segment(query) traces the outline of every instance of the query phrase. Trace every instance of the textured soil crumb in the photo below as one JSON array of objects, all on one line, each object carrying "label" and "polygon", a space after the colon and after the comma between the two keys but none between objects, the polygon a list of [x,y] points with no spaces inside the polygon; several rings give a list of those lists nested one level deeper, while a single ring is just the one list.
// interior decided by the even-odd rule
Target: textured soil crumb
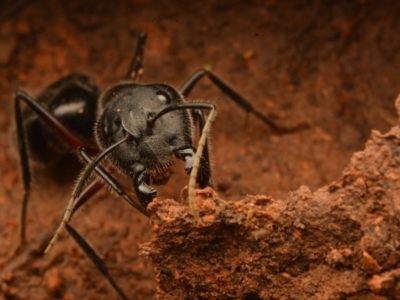
[{"label": "textured soil crumb", "polygon": [[[196,191],[196,205],[202,220],[197,223],[192,216],[186,202],[187,191],[183,190],[181,203],[171,200],[156,200],[151,204],[153,233],[150,242],[141,245],[141,253],[151,259],[156,266],[158,287],[156,299],[385,299],[400,299],[400,219],[400,127],[395,125],[386,135],[374,131],[364,150],[353,155],[340,180],[313,192],[305,185],[282,200],[266,196],[249,196],[236,202],[222,200],[211,188]],[[396,106],[400,107],[400,96]]]}]

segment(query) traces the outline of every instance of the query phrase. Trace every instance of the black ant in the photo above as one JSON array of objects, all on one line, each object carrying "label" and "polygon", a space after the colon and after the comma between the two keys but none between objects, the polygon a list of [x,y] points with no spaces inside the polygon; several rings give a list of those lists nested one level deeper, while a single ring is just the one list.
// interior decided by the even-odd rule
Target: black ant
[{"label": "black ant", "polygon": [[[223,92],[244,110],[255,115],[278,133],[292,132],[307,126],[303,124],[290,128],[283,128],[254,108],[251,104],[213,73],[205,69],[198,70],[186,81],[179,91],[166,84],[142,84],[136,83],[142,73],[142,62],[147,35],[140,32],[135,53],[125,80],[112,86],[100,97],[99,87],[88,77],[81,74],[74,74],[60,79],[45,90],[36,100],[23,91],[18,91],[15,100],[15,115],[24,190],[20,221],[20,246],[25,242],[26,209],[30,191],[31,177],[29,158],[42,160],[54,152],[62,154],[73,151],[77,153],[87,165],[78,180],[60,226],[45,252],[48,253],[65,227],[80,247],[106,277],[122,298],[126,299],[125,295],[108,274],[107,268],[95,252],[79,234],[68,224],[74,212],[85,203],[106,184],[114,190],[130,205],[149,217],[146,207],[157,196],[157,191],[150,184],[165,184],[172,173],[170,169],[174,157],[185,161],[185,173],[190,174],[189,189],[189,202],[194,218],[199,219],[194,206],[194,189],[197,182],[200,188],[212,186],[210,162],[207,138],[211,123],[215,117],[216,105],[209,103],[187,103],[185,99],[199,80],[206,76]],[[116,169],[133,180],[133,187],[139,202],[134,201],[111,174]],[[198,126],[200,138],[197,151],[193,144],[193,124]],[[20,105],[21,100],[26,103],[31,110],[22,112]],[[86,186],[87,181],[94,171],[99,176]],[[106,169],[100,164],[107,155],[109,165]],[[206,119],[203,110],[210,110]],[[97,110],[101,111],[100,117],[96,119]]]}]

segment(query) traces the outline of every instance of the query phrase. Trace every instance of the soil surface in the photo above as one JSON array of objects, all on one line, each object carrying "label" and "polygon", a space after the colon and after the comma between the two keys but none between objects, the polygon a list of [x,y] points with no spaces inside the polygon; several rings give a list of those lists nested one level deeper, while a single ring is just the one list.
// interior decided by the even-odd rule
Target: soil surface
[{"label": "soil surface", "polygon": [[[141,253],[150,258],[157,265],[158,299],[368,299],[383,299],[385,295],[390,299],[400,299],[400,254],[398,250],[400,238],[399,226],[400,164],[400,127],[396,126],[386,134],[373,131],[364,151],[357,152],[353,155],[340,180],[312,193],[308,187],[302,186],[297,190],[288,194],[283,200],[265,196],[249,196],[237,202],[223,200],[210,188],[197,191],[196,204],[200,220],[196,221],[187,205],[187,189],[182,195],[182,204],[170,199],[164,201],[157,199],[149,205],[153,230],[151,242],[141,245]],[[396,104],[400,110],[400,96]]]},{"label": "soil surface", "polygon": [[[399,122],[393,102],[399,93],[400,3],[396,1],[285,1],[151,1],[66,1],[62,3],[46,0],[32,2],[7,0],[0,3],[0,135],[0,207],[0,261],[1,299],[118,299],[117,294],[69,236],[65,233],[47,258],[40,255],[45,242],[54,232],[60,221],[80,167],[73,154],[50,166],[33,163],[34,180],[28,211],[28,245],[18,256],[12,254],[18,242],[19,212],[23,190],[15,144],[13,102],[16,91],[22,89],[35,96],[59,78],[72,72],[82,72],[92,77],[103,90],[120,80],[126,74],[136,43],[136,36],[142,29],[150,35],[145,50],[143,83],[159,82],[178,87],[197,69],[207,67],[229,83],[261,112],[286,128],[306,121],[311,128],[284,135],[278,134],[254,116],[243,111],[234,104],[207,79],[200,82],[187,101],[204,100],[218,104],[218,115],[211,132],[213,178],[218,196],[211,198],[235,209],[253,203],[262,212],[275,203],[284,206],[293,203],[293,215],[309,210],[306,199],[298,200],[304,192],[314,204],[320,192],[329,193],[324,186],[342,189],[346,181],[342,174],[354,152],[364,149],[373,128],[383,133]],[[249,288],[242,291],[229,274],[235,271],[241,276],[249,276],[243,261],[225,274],[221,266],[221,285],[234,291],[230,294],[207,294],[219,282],[208,283],[200,273],[196,282],[205,282],[199,293],[178,294],[191,288],[174,284],[176,293],[165,288],[166,280],[177,279],[179,253],[164,253],[165,267],[152,254],[153,247],[146,243],[157,238],[152,233],[162,234],[156,217],[169,205],[174,210],[183,188],[189,183],[182,162],[177,162],[174,174],[166,185],[158,187],[159,197],[151,207],[153,230],[150,220],[128,207],[115,195],[103,191],[76,213],[71,223],[102,257],[119,286],[131,299],[154,299],[158,290],[160,299],[201,299],[344,299],[384,299],[398,295],[398,245],[396,229],[399,223],[394,216],[400,199],[393,193],[392,204],[383,208],[378,191],[369,211],[359,210],[352,220],[348,206],[342,216],[338,198],[326,198],[326,213],[333,225],[308,237],[308,243],[300,241],[306,237],[301,227],[319,220],[288,220],[288,227],[298,243],[290,239],[287,245],[279,239],[286,228],[276,225],[276,232],[264,232],[265,224],[260,224],[254,236],[253,224],[243,247],[245,264],[260,261],[261,257],[251,257],[255,239],[267,244],[262,251],[270,251],[274,237],[280,246],[280,255],[268,257],[266,265],[273,266],[264,273],[278,275],[259,281],[250,276],[243,283]],[[357,248],[352,248],[366,231],[360,224],[372,224],[368,228],[381,238],[379,246],[366,242]],[[193,258],[193,251],[182,246],[180,250],[186,259]],[[257,285],[274,285],[274,293],[263,292]],[[284,210],[269,211],[275,221]],[[190,219],[174,226],[195,226]],[[373,133],[372,141],[385,140],[379,133]],[[349,185],[360,184],[359,176],[348,181]],[[210,239],[205,247],[220,247]],[[382,221],[390,230],[377,229]],[[339,207],[331,216],[329,208],[335,205]],[[250,221],[257,222],[261,217],[256,213]],[[310,270],[317,272],[303,279]],[[324,250],[318,248],[321,243],[326,243]],[[296,257],[291,250],[303,253]],[[139,244],[145,255],[139,255]],[[132,181],[122,180],[129,187]],[[229,230],[221,233],[226,239]],[[342,205],[354,205],[343,200]],[[361,159],[358,163],[371,164]]]}]

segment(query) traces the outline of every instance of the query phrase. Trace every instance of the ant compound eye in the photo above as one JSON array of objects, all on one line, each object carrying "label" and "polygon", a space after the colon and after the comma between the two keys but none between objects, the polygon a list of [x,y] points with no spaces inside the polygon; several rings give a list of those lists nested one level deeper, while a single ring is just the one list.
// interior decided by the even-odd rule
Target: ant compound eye
[{"label": "ant compound eye", "polygon": [[158,99],[163,103],[166,104],[170,104],[171,102],[171,100],[170,95],[163,91],[158,91],[157,94]]}]

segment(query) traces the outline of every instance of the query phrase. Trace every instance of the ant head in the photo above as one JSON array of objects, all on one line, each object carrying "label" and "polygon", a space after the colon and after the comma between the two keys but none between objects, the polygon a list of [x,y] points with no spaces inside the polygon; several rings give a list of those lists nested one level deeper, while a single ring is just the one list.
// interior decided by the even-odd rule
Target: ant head
[{"label": "ant head", "polygon": [[165,114],[152,123],[148,121],[159,112],[171,105],[183,103],[183,98],[175,89],[170,86],[163,84],[142,85],[133,83],[125,83],[113,87],[104,94],[102,102],[105,107],[96,127],[96,134],[98,143],[101,149],[106,148],[124,138],[124,136],[129,135],[129,140],[122,144],[111,153],[112,161],[126,173],[128,173],[133,163],[140,162],[150,170],[159,168],[169,163],[173,153],[181,147],[191,145],[191,123],[187,110],[175,110]]}]

